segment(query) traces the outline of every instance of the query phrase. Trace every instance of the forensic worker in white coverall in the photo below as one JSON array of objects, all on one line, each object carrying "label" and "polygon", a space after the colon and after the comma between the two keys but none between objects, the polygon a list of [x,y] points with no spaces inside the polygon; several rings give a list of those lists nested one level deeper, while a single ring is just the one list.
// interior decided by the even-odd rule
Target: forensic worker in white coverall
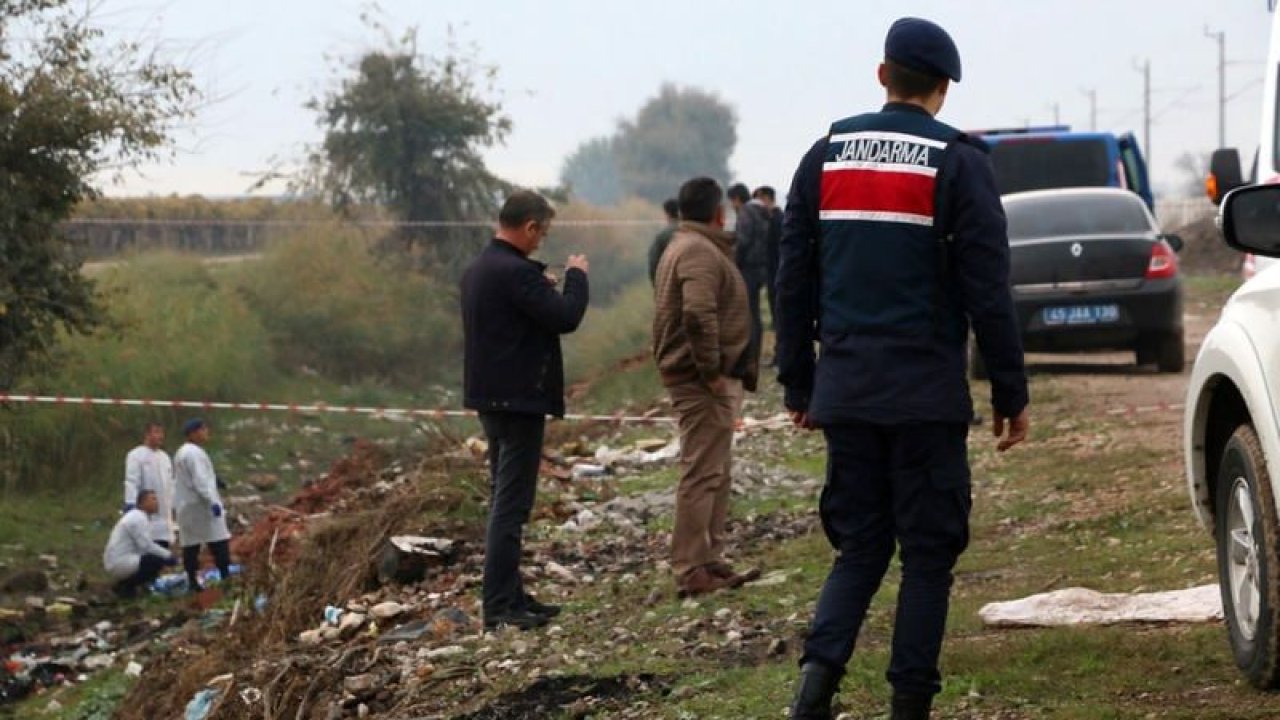
[{"label": "forensic worker in white coverall", "polygon": [[210,429],[202,419],[191,419],[184,424],[183,433],[187,441],[175,454],[175,502],[184,569],[187,575],[189,588],[193,593],[201,589],[198,576],[200,545],[208,545],[224,581],[230,577],[229,532],[212,462],[203,447],[209,441]]},{"label": "forensic worker in white coverall", "polygon": [[116,581],[111,590],[118,596],[124,598],[133,598],[139,589],[148,585],[157,577],[161,568],[176,563],[171,551],[155,542],[151,537],[151,522],[158,509],[156,493],[150,490],[142,490],[135,496],[136,506],[128,510],[117,522],[113,529],[103,555],[104,568]]},{"label": "forensic worker in white coverall", "polygon": [[143,442],[128,453],[125,464],[124,497],[123,513],[127,513],[136,506],[139,492],[147,489],[156,493],[157,509],[150,519],[151,529],[150,538],[165,548],[171,548],[173,539],[172,515],[173,497],[173,462],[163,448],[166,433],[159,423],[151,422],[145,426]]}]

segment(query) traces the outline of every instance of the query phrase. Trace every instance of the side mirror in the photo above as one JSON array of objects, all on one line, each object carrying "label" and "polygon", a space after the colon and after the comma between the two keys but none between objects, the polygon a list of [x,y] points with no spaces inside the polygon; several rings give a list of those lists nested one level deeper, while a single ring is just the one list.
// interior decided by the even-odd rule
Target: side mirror
[{"label": "side mirror", "polygon": [[1240,251],[1270,257],[1280,257],[1280,185],[1267,184],[1242,187],[1228,194],[1223,200],[1220,211],[1219,222],[1228,245]]},{"label": "side mirror", "polygon": [[1234,148],[1216,149],[1211,156],[1209,174],[1205,182],[1206,193],[1210,200],[1216,205],[1221,203],[1226,194],[1244,184],[1243,173],[1238,151]]},{"label": "side mirror", "polygon": [[1175,252],[1179,252],[1184,248],[1185,244],[1180,235],[1174,234],[1164,234],[1160,236]]}]

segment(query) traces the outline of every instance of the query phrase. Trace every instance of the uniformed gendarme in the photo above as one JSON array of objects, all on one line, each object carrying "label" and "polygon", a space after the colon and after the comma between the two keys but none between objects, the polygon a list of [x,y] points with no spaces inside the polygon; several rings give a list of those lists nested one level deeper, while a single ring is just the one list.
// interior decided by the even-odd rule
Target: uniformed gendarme
[{"label": "uniformed gendarme", "polygon": [[892,720],[929,718],[933,696],[941,690],[939,659],[955,562],[968,543],[971,499],[966,443],[973,410],[966,374],[966,342],[971,328],[991,378],[993,429],[1002,451],[1026,438],[1028,396],[1022,351],[1009,285],[1009,253],[1005,219],[983,144],[934,119],[961,73],[960,55],[948,33],[930,21],[903,17],[889,29],[878,77],[889,98],[882,110],[837,120],[800,162],[788,197],[777,278],[779,380],[785,387],[785,403],[797,425],[822,428],[828,444],[827,477],[819,506],[824,529],[837,555],[821,593],[801,662],[801,678],[790,714],[795,719],[830,719],[832,700],[872,598],[897,548],[903,568],[887,679],[893,688]]}]

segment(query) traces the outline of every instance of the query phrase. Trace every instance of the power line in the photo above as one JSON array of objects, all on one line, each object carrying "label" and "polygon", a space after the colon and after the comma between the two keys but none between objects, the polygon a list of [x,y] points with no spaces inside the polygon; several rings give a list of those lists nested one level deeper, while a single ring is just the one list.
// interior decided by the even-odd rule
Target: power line
[{"label": "power line", "polygon": [[1204,31],[1206,38],[1216,39],[1218,47],[1218,142],[1217,147],[1225,147],[1225,108],[1226,104],[1225,81],[1225,69],[1226,65],[1225,50],[1225,31],[1211,32],[1206,24]]},{"label": "power line", "polygon": [[1199,84],[1188,88],[1181,94],[1160,109],[1150,118],[1152,122],[1156,121],[1170,111],[1182,105],[1184,100],[1195,93],[1199,92],[1203,88]]}]

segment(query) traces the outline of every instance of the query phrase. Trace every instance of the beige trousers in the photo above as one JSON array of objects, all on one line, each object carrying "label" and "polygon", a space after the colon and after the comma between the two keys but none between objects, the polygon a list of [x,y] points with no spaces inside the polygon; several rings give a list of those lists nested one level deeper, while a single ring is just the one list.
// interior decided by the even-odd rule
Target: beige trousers
[{"label": "beige trousers", "polygon": [[675,523],[672,538],[672,568],[677,578],[700,566],[722,559],[731,486],[731,451],[734,428],[743,403],[743,389],[740,380],[730,380],[727,394],[715,395],[705,383],[690,383],[669,387],[668,392],[678,419],[681,444],[681,475],[676,494]]}]

